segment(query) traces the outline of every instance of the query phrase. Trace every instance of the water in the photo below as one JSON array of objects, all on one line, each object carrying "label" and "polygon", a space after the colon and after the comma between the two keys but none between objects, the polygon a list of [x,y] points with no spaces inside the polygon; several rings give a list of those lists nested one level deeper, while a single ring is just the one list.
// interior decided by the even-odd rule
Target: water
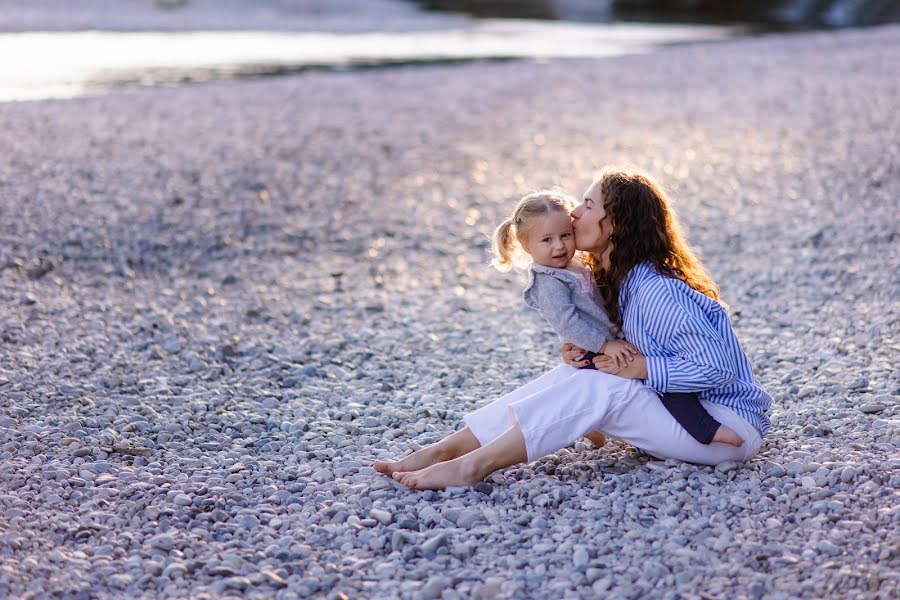
[{"label": "water", "polygon": [[520,59],[595,58],[650,51],[664,45],[725,39],[746,34],[748,30],[735,26],[673,25],[630,23],[583,23],[548,21],[486,19],[467,21],[465,25],[425,31],[338,33],[251,31],[138,32],[89,31],[75,32],[32,32],[0,34],[0,101],[74,97],[131,85],[163,85],[187,82],[296,72],[313,68],[345,68],[474,60]]}]

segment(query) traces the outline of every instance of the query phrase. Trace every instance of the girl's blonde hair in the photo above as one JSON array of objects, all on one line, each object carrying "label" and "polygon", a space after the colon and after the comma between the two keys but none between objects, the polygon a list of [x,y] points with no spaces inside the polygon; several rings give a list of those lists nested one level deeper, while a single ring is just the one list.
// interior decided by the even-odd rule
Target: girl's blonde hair
[{"label": "girl's blonde hair", "polygon": [[519,201],[510,217],[503,221],[495,230],[492,237],[492,246],[494,257],[491,263],[494,267],[502,271],[508,271],[513,268],[522,268],[529,262],[529,258],[523,247],[523,241],[528,233],[535,217],[545,215],[555,211],[561,211],[569,214],[576,204],[574,198],[562,192],[553,190],[544,190],[528,194]]}]

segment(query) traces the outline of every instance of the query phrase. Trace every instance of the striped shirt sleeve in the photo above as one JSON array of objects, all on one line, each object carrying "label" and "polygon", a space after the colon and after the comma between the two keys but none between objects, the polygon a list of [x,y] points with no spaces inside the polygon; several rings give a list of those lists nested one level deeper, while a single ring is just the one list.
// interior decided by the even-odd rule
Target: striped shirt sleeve
[{"label": "striped shirt sleeve", "polygon": [[663,286],[657,292],[647,296],[640,309],[645,323],[652,324],[653,332],[666,350],[666,354],[650,355],[646,356],[648,373],[646,384],[661,393],[676,392],[696,392],[728,386],[737,379],[730,356],[727,343],[708,320],[690,306],[686,301]]}]

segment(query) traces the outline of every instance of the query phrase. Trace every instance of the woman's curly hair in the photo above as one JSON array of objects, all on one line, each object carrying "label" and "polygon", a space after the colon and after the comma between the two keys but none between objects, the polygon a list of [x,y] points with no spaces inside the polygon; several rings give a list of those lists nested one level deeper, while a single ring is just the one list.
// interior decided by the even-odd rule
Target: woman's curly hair
[{"label": "woman's curly hair", "polygon": [[585,261],[593,272],[610,318],[618,327],[622,326],[618,301],[620,288],[624,279],[633,268],[644,261],[650,263],[662,274],[684,281],[692,288],[721,303],[718,288],[705,267],[686,241],[678,219],[663,188],[648,176],[639,172],[605,169],[600,176],[600,190],[605,211],[612,221],[613,231],[609,270],[602,269],[597,259],[591,255]]}]

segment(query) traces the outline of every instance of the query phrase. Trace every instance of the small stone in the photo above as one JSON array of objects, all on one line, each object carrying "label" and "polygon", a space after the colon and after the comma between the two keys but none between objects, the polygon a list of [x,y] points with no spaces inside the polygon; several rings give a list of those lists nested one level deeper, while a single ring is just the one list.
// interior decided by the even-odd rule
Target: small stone
[{"label": "small stone", "polygon": [[249,530],[253,530],[259,527],[260,522],[258,517],[254,515],[250,514],[240,515],[236,520],[238,525],[245,529]]},{"label": "small stone", "polygon": [[217,509],[209,513],[209,518],[214,522],[223,522],[229,520],[229,514],[223,510]]},{"label": "small stone", "polygon": [[456,521],[456,525],[462,528],[469,529],[473,527],[477,524],[481,524],[486,522],[484,515],[478,509],[472,509],[461,512]]},{"label": "small stone", "polygon": [[593,567],[587,569],[585,576],[588,584],[592,584],[604,575],[605,571],[604,569]]},{"label": "small stone", "polygon": [[187,569],[183,563],[179,562],[175,562],[166,566],[163,572],[163,576],[170,579],[179,579],[184,577],[187,572]]},{"label": "small stone", "polygon": [[332,471],[327,468],[321,468],[312,473],[312,479],[318,483],[323,484],[327,482],[332,480],[334,476]]},{"label": "small stone", "polygon": [[441,515],[432,505],[425,505],[419,512],[418,516],[420,521],[424,522],[428,526],[434,523],[439,523],[441,520]]},{"label": "small stone", "polygon": [[788,473],[783,466],[776,464],[771,464],[765,471],[767,476],[772,477],[779,478],[784,476]]},{"label": "small stone", "polygon": [[471,596],[477,600],[492,600],[502,595],[502,588],[504,581],[502,578],[494,576],[486,578],[482,584],[475,587]]},{"label": "small stone", "polygon": [[862,405],[858,408],[862,413],[869,414],[875,414],[879,413],[883,411],[887,408],[884,404],[876,403],[870,403]]},{"label": "small stone", "polygon": [[177,339],[173,338],[165,341],[162,346],[165,351],[171,354],[175,354],[181,351],[182,347],[182,343]]},{"label": "small stone", "polygon": [[448,535],[444,533],[441,533],[426,541],[422,546],[422,551],[428,558],[433,557],[437,550],[442,546],[446,546],[448,541]]},{"label": "small stone", "polygon": [[179,494],[174,497],[173,501],[175,505],[182,506],[190,506],[192,502],[191,498],[185,494]]},{"label": "small stone", "polygon": [[392,551],[397,551],[401,549],[404,545],[406,540],[402,532],[398,531],[394,531],[391,538],[391,547]]},{"label": "small stone", "polygon": [[374,551],[377,552],[381,551],[387,542],[387,540],[383,537],[374,537],[369,540],[368,545],[369,548]]},{"label": "small stone", "polygon": [[817,484],[814,478],[807,476],[800,478],[800,485],[805,488],[816,488]]},{"label": "small stone", "polygon": [[727,473],[731,471],[735,470],[739,467],[740,463],[733,461],[726,461],[716,465],[715,470],[721,473]]},{"label": "small stone", "polygon": [[159,534],[152,537],[148,542],[150,546],[168,551],[175,547],[175,542],[173,537],[168,534]]},{"label": "small stone", "polygon": [[474,486],[475,491],[479,492],[486,495],[490,495],[493,491],[493,487],[490,483],[482,481],[478,483]]},{"label": "small stone", "polygon": [[260,573],[263,578],[264,582],[274,587],[283,588],[288,586],[288,584],[285,580],[272,570],[264,570]]},{"label": "small stone", "polygon": [[236,575],[234,569],[227,565],[217,565],[207,569],[207,574],[213,577],[228,577]]},{"label": "small stone", "polygon": [[787,466],[786,472],[788,476],[794,477],[803,473],[806,472],[806,467],[803,462],[797,461],[791,461]]},{"label": "small stone", "polygon": [[223,583],[226,589],[235,589],[243,591],[248,588],[251,584],[250,580],[246,577],[235,576],[226,578]]},{"label": "small stone", "polygon": [[587,566],[590,560],[589,552],[584,547],[580,547],[575,550],[573,558],[573,563],[576,568],[582,568]]},{"label": "small stone", "polygon": [[551,500],[547,494],[539,494],[532,499],[532,503],[536,506],[540,507],[544,507],[550,504]]},{"label": "small stone", "polygon": [[856,469],[851,466],[847,466],[841,471],[840,476],[840,480],[845,483],[849,483],[856,477],[857,473]]},{"label": "small stone", "polygon": [[369,517],[376,520],[380,523],[385,526],[390,525],[393,520],[393,514],[385,510],[374,508],[369,511]]},{"label": "small stone", "polygon": [[121,573],[111,575],[108,580],[111,586],[116,588],[121,589],[125,588],[132,584],[133,580],[132,576],[128,574]]},{"label": "small stone", "polygon": [[452,589],[452,582],[449,578],[441,576],[437,576],[429,579],[423,587],[419,591],[418,597],[429,600],[440,598],[445,589]]}]

